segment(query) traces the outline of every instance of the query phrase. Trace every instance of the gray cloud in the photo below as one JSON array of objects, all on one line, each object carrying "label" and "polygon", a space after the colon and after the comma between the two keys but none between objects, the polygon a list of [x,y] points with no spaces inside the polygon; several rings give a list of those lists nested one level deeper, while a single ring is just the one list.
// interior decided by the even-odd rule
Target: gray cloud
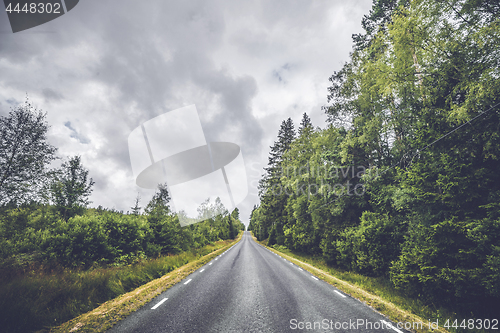
[{"label": "gray cloud", "polygon": [[42,90],[42,94],[48,102],[53,101],[59,101],[65,98],[59,93],[49,88],[45,88]]},{"label": "gray cloud", "polygon": [[[291,116],[297,125],[304,110],[311,114],[316,125],[321,125],[320,105],[326,101],[328,78],[347,58],[351,34],[360,31],[360,20],[370,7],[370,0],[348,2],[334,1],[269,1],[257,0],[245,2],[222,1],[177,1],[83,0],[70,12],[44,25],[15,34],[11,32],[5,12],[0,12],[0,113],[7,114],[10,106],[23,102],[26,92],[38,108],[48,112],[48,120],[51,127],[49,138],[63,156],[80,154],[96,183],[92,199],[94,204],[128,210],[139,191],[144,205],[151,193],[136,186],[132,177],[127,142],[128,134],[142,123],[156,116],[189,104],[196,104],[208,141],[228,141],[240,144],[247,165],[262,166],[282,120]],[[246,219],[253,204],[259,201],[254,195],[246,201],[241,217]]]}]

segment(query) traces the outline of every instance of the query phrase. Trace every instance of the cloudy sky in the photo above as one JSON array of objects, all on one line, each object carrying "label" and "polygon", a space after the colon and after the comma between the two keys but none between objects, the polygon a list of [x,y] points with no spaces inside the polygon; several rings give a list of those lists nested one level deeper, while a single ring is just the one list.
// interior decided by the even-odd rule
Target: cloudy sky
[{"label": "cloudy sky", "polygon": [[256,185],[282,120],[291,117],[297,126],[304,111],[310,115],[315,126],[325,127],[325,118],[320,107],[325,105],[329,76],[346,61],[352,48],[351,35],[362,31],[360,22],[371,6],[371,0],[292,1],[288,0],[246,1],[82,0],[72,11],[50,22],[22,32],[12,33],[6,12],[0,12],[0,115],[6,115],[10,109],[22,103],[27,94],[36,107],[46,112],[50,126],[49,141],[58,148],[58,155],[64,158],[79,154],[95,183],[91,204],[127,211],[134,203],[135,198],[140,192],[143,207],[149,200],[154,190],[142,189],[136,185],[129,154],[128,137],[133,130],[150,119],[181,107],[195,103],[207,141],[226,141],[240,145],[248,177],[249,194],[239,206],[243,222],[247,224],[250,210],[258,201]]}]

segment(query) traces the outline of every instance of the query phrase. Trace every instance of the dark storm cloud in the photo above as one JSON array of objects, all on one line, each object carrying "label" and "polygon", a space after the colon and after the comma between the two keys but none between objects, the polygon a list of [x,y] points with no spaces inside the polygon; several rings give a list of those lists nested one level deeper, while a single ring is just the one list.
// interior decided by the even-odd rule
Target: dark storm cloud
[{"label": "dark storm cloud", "polygon": [[[123,209],[133,204],[137,189],[131,173],[127,139],[130,132],[145,121],[169,111],[191,104],[196,104],[207,141],[231,141],[241,146],[245,161],[266,160],[267,149],[275,138],[281,121],[290,116],[299,122],[302,112],[319,110],[318,100],[296,83],[312,81],[326,92],[326,88],[313,77],[323,75],[325,85],[332,70],[317,63],[337,64],[346,59],[335,58],[338,46],[328,30],[331,24],[337,24],[340,29],[351,24],[347,19],[342,22],[331,22],[331,14],[349,5],[341,2],[300,0],[291,2],[283,0],[223,1],[179,1],[83,0],[70,12],[42,26],[12,35],[5,12],[0,12],[0,114],[8,113],[10,106],[21,104],[27,92],[36,106],[48,112],[52,140],[62,155],[83,155],[91,176],[96,180],[93,203]],[[331,37],[333,46],[324,48]],[[349,30],[346,35],[348,41],[353,31]],[[78,139],[68,141],[68,135]],[[350,50],[349,44],[341,49]]]},{"label": "dark storm cloud", "polygon": [[[263,132],[252,114],[251,102],[257,91],[256,81],[251,76],[234,77],[215,66],[211,54],[221,43],[225,29],[222,9],[216,1],[210,4],[204,1],[187,3],[149,3],[145,6],[136,2],[120,2],[120,7],[110,6],[110,2],[104,4],[99,13],[92,13],[88,4],[83,8],[78,20],[87,22],[98,29],[100,38],[94,42],[100,45],[99,57],[96,62],[89,65],[95,76],[91,78],[115,89],[117,93],[113,101],[119,113],[118,117],[127,123],[131,130],[145,121],[165,112],[181,107],[185,104],[196,104],[203,120],[203,112],[207,109],[207,105],[214,97],[192,93],[193,90],[206,91],[221,99],[220,109],[215,119],[203,124],[208,136],[216,139],[218,134],[235,127],[241,133],[242,145],[257,149],[260,143]],[[124,143],[128,133],[123,133],[121,138],[114,136],[114,140]],[[133,22],[126,18],[131,13],[135,13]],[[134,105],[134,112],[126,112],[130,105]],[[106,128],[111,128],[112,124],[102,124]],[[119,154],[122,158],[127,154]],[[112,10],[115,15],[109,15]],[[124,163],[128,163],[127,157]]]},{"label": "dark storm cloud", "polygon": [[91,20],[96,21],[100,37],[96,42],[100,45],[100,57],[92,66],[92,70],[99,74],[95,79],[116,88],[119,94],[117,101],[124,106],[135,102],[146,120],[164,108],[166,102],[178,100],[177,89],[191,80],[195,73],[213,65],[209,59],[211,51],[218,45],[223,31],[223,20],[211,6],[205,5],[204,1],[192,2],[188,4],[156,1],[146,4],[135,1],[122,1],[118,2],[108,2],[98,15],[92,15]]},{"label": "dark storm cloud", "polygon": [[233,137],[242,147],[245,154],[254,154],[260,152],[260,143],[263,133],[260,125],[252,114],[251,103],[252,99],[257,93],[257,85],[254,79],[249,76],[234,78],[226,74],[219,72],[209,72],[199,77],[198,82],[207,89],[219,97],[221,111],[210,119],[204,122],[205,135],[208,141],[223,141],[229,137],[224,132],[238,133],[236,137]]},{"label": "dark storm cloud", "polygon": [[[260,151],[263,132],[252,112],[251,102],[258,90],[256,80],[248,75],[236,76],[218,67],[213,61],[212,52],[218,48],[224,33],[224,21],[216,5],[210,8],[203,5],[193,4],[187,7],[183,5],[179,10],[164,11],[166,16],[162,22],[157,22],[153,30],[148,30],[149,22],[136,22],[135,27],[144,24],[143,29],[149,33],[128,28],[130,23],[114,20],[109,27],[103,27],[104,37],[108,41],[102,50],[98,62],[92,64],[92,71],[98,74],[93,79],[115,88],[118,93],[113,100],[118,109],[126,110],[130,104],[135,106],[133,111],[124,111],[119,116],[129,127],[129,131],[146,121],[165,112],[181,107],[186,104],[196,104],[203,124],[208,141],[238,141],[246,157]],[[117,132],[118,136],[113,136],[113,142],[108,142],[98,155],[104,159],[112,157],[128,167],[129,163],[127,140],[128,132]],[[207,114],[211,103],[214,99],[219,101],[215,115]],[[239,134],[229,140],[223,134],[228,132]],[[107,133],[114,130],[112,125],[106,122]],[[105,177],[98,177],[102,183]]]}]

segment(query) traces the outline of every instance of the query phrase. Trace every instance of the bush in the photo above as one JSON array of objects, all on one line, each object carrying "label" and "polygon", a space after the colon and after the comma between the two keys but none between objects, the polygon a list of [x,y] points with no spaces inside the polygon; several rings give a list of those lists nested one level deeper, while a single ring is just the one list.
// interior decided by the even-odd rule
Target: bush
[{"label": "bush", "polygon": [[89,266],[96,261],[99,261],[104,258],[109,258],[111,250],[108,244],[104,226],[100,216],[87,216],[77,216],[70,218],[67,222],[60,220],[54,224],[53,229],[50,235],[43,239],[42,248],[48,258],[59,262],[68,267]]},{"label": "bush", "polygon": [[164,215],[151,215],[146,218],[149,224],[149,230],[146,236],[147,243],[146,248],[146,254],[149,256],[156,256],[160,254],[175,253],[180,253],[183,249],[183,244],[181,243],[182,235],[182,229],[176,216],[169,214]]},{"label": "bush", "polygon": [[453,305],[460,304],[463,309],[477,309],[499,301],[499,290],[500,267],[498,257],[494,255],[499,253],[500,221],[485,219],[466,222],[450,219],[433,225],[427,226],[420,224],[412,225],[404,242],[401,255],[391,268],[390,273],[391,279],[397,288],[404,290],[409,295],[421,297],[427,301],[443,305]]},{"label": "bush", "polygon": [[149,231],[146,218],[142,216],[130,215],[125,215],[111,212],[107,212],[102,215],[103,226],[106,232],[107,239],[107,243],[109,247],[109,255],[107,259],[111,261],[117,260],[121,262],[128,262],[137,256],[139,256],[144,252],[146,244],[146,235]]},{"label": "bush", "polygon": [[338,254],[338,264],[344,268],[348,269],[371,276],[380,276],[388,274],[391,262],[397,258],[400,252],[399,245],[403,238],[402,227],[392,218],[388,216],[369,212],[364,212],[361,218],[361,222],[360,226],[344,229],[336,243]]}]

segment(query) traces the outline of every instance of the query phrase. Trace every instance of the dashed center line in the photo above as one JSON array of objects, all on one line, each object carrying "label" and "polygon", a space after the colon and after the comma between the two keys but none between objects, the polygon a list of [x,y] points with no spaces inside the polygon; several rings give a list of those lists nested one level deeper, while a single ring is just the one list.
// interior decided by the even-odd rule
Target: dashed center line
[{"label": "dashed center line", "polygon": [[214,262],[210,262],[209,265],[212,265],[213,263]]},{"label": "dashed center line", "polygon": [[204,271],[205,269],[204,268],[199,271],[200,273]]},{"label": "dashed center line", "polygon": [[193,280],[191,279],[190,279],[183,284],[186,285]]},{"label": "dashed center line", "polygon": [[339,292],[340,291],[335,290],[333,291],[342,297],[345,298],[346,296]]},{"label": "dashed center line", "polygon": [[319,279],[313,276],[311,276],[313,279],[318,280],[319,280]]},{"label": "dashed center line", "polygon": [[304,270],[299,267],[298,269],[302,271]]},{"label": "dashed center line", "polygon": [[169,299],[167,298],[165,298],[159,302],[154,306],[150,309],[155,309],[157,308],[167,300]]}]

